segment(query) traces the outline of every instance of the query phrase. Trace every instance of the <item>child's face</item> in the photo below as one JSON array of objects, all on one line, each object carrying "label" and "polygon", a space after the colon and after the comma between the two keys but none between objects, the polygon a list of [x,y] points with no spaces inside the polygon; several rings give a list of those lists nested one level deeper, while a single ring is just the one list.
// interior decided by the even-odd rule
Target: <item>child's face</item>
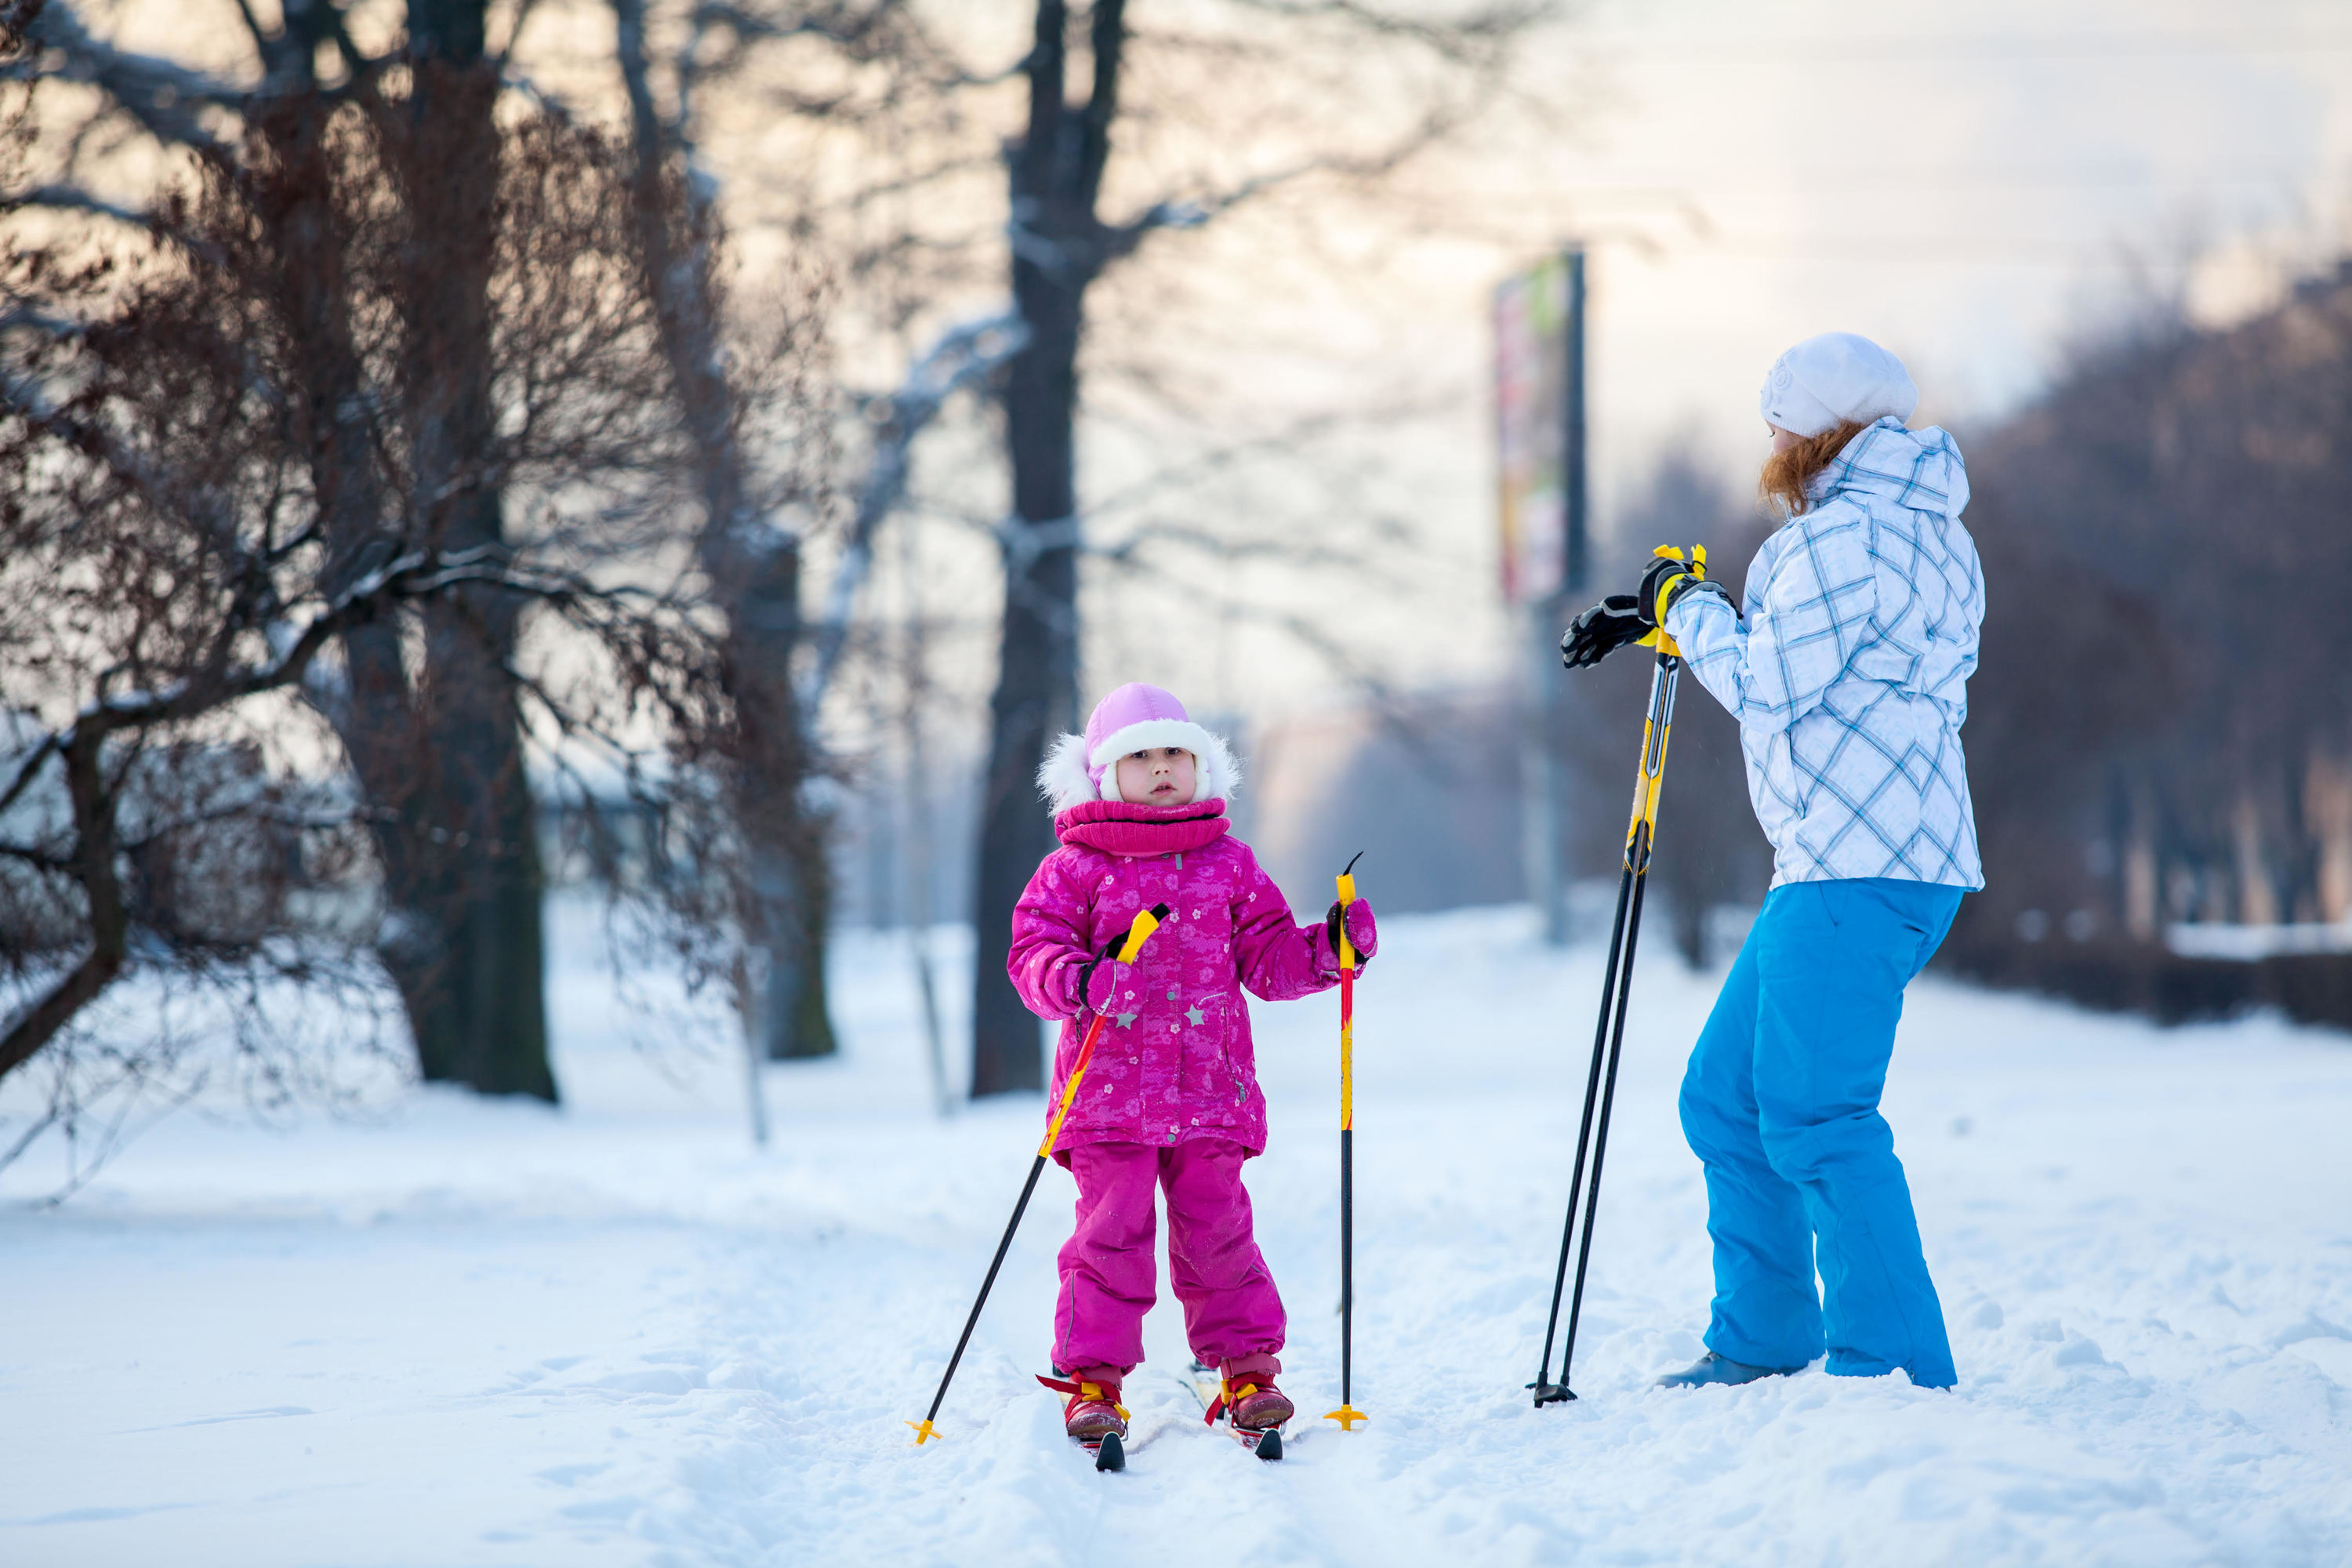
[{"label": "child's face", "polygon": [[1189,749],[1172,746],[1137,751],[1120,758],[1116,766],[1119,797],[1125,802],[1162,805],[1191,803],[1196,790],[1196,758]]}]

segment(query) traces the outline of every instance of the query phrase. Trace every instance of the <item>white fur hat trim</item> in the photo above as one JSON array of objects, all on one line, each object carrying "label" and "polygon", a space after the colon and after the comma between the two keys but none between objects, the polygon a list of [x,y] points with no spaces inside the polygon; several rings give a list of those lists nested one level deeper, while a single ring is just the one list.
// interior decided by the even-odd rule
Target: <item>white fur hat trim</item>
[{"label": "white fur hat trim", "polygon": [[1091,767],[1108,767],[1118,759],[1141,750],[1174,746],[1193,752],[1197,759],[1207,756],[1214,739],[1203,727],[1188,720],[1155,719],[1132,723],[1112,732],[1090,751],[1087,760]]},{"label": "white fur hat trim", "polygon": [[[1242,770],[1226,740],[1189,721],[1155,720],[1127,726],[1108,736],[1089,754],[1081,734],[1064,734],[1052,744],[1037,773],[1037,784],[1056,813],[1092,799],[1118,801],[1116,761],[1136,751],[1171,745],[1192,751],[1196,761],[1196,782],[1192,803],[1234,796],[1242,782]],[[1100,786],[1094,782],[1096,769],[1100,769]]]}]

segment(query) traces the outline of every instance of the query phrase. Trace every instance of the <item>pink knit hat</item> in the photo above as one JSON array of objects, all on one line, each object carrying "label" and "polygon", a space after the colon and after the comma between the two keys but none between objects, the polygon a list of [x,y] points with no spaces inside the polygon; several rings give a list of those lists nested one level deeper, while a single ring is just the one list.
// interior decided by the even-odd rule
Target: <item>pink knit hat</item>
[{"label": "pink knit hat", "polygon": [[1038,784],[1056,812],[1089,799],[1118,800],[1115,764],[1120,757],[1146,749],[1175,745],[1193,752],[1196,761],[1195,802],[1228,797],[1239,784],[1240,770],[1225,741],[1191,720],[1181,702],[1166,690],[1140,682],[1120,686],[1094,708],[1083,735],[1066,734],[1051,747],[1038,774]]}]

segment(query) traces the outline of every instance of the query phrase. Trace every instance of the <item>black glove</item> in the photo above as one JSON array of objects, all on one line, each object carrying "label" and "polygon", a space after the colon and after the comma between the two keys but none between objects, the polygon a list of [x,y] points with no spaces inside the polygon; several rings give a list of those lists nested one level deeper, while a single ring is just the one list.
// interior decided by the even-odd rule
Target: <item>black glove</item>
[{"label": "black glove", "polygon": [[1632,595],[1612,595],[1578,615],[1560,641],[1563,668],[1573,669],[1593,666],[1612,652],[1648,635],[1653,628],[1643,623],[1639,613],[1639,601]]},{"label": "black glove", "polygon": [[1703,554],[1695,563],[1677,552],[1657,554],[1645,570],[1635,599],[1634,611],[1645,627],[1654,628],[1663,625],[1669,609],[1687,592],[1696,591],[1712,593],[1729,605],[1730,595],[1722,584],[1706,576]]}]

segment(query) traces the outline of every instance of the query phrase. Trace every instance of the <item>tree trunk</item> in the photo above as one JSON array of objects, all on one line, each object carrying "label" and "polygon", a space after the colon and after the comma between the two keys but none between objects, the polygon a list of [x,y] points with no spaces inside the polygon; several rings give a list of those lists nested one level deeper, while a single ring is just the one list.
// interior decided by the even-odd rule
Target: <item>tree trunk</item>
[{"label": "tree trunk", "polygon": [[1066,7],[1055,0],[1039,0],[1032,56],[1030,121],[1024,139],[1008,151],[1014,241],[1012,271],[1014,300],[1031,336],[1009,365],[1003,392],[1014,515],[1006,550],[1000,677],[992,700],[992,740],[982,811],[977,885],[972,1096],[1041,1089],[1045,1077],[1039,1021],[1024,1008],[1005,973],[1013,912],[1029,877],[1055,844],[1049,816],[1036,797],[1034,775],[1053,730],[1077,726],[1076,511],[1073,437],[1085,289],[1100,269],[1102,229],[1095,212],[1124,37],[1118,0],[1102,0],[1092,11],[1094,87],[1086,108],[1073,110],[1065,100]]},{"label": "tree trunk", "polygon": [[[396,763],[379,757],[376,773],[399,765],[414,779],[390,827],[407,841],[386,858],[394,933],[385,953],[408,1014],[425,1078],[461,1082],[481,1092],[557,1098],[547,1054],[541,868],[515,687],[508,669],[516,647],[518,606],[506,596],[475,590],[428,605],[418,707],[423,747]],[[500,146],[494,116],[499,83],[484,53],[484,0],[409,0],[409,48],[415,76],[401,153],[414,249],[404,301],[409,316],[414,479],[425,535],[443,549],[499,548],[504,543],[500,493],[479,478],[494,449],[489,287],[494,257]]]},{"label": "tree trunk", "polygon": [[[336,719],[371,805],[390,918],[379,954],[403,1001],[425,1078],[552,1099],[556,1092],[546,1058],[538,851],[511,687],[501,668],[514,639],[514,606],[492,595],[431,607],[424,680],[413,685],[392,623],[372,622],[344,638],[349,687]],[[488,439],[487,293],[498,153],[477,5],[412,12],[412,44],[421,56],[415,117],[385,132],[403,162],[419,245],[409,306],[418,329],[419,461],[444,480],[479,460]],[[312,450],[310,470],[344,583],[379,564],[389,544],[385,477],[378,468],[349,313],[333,163],[322,145],[330,111],[320,100],[298,96],[258,121],[278,169],[276,218]],[[451,546],[497,542],[501,531],[496,494],[467,489],[432,531]],[[272,68],[305,74],[324,37],[318,11],[289,11],[286,49]]]},{"label": "tree trunk", "polygon": [[638,241],[646,289],[655,304],[664,353],[697,455],[704,517],[698,549],[713,600],[728,619],[724,650],[729,693],[736,708],[732,816],[745,841],[750,885],[745,942],[761,954],[744,999],[748,1027],[769,1059],[799,1059],[834,1055],[824,963],[831,901],[824,825],[809,809],[805,793],[812,747],[792,671],[802,633],[799,542],[752,510],[735,390],[726,375],[713,268],[719,235],[690,169],[678,169],[648,81],[643,0],[613,0],[619,61],[631,111]]},{"label": "tree trunk", "polygon": [[48,1042],[121,973],[127,959],[130,921],[117,862],[121,850],[117,796],[110,792],[106,776],[106,733],[100,729],[78,730],[60,758],[74,823],[75,844],[73,874],[88,902],[89,951],[36,1002],[7,1020],[0,1035],[0,1079],[14,1071]]},{"label": "tree trunk", "polygon": [[[981,824],[971,1091],[974,1097],[1044,1088],[1040,1026],[1015,993],[1006,973],[1013,909],[1030,876],[1055,844],[1050,817],[1037,797],[1034,776],[1053,729],[1076,727],[1076,552],[1068,543],[1027,550],[1017,545],[1005,551],[1006,588],[999,679],[992,700],[992,743]],[[1072,354],[1043,340],[1013,362],[1005,395],[1013,465],[1016,519],[1031,528],[1067,520],[1074,506],[1070,423],[1075,378]],[[1075,319],[1065,341],[1075,347]]]},{"label": "tree trunk", "polygon": [[758,550],[740,541],[727,551],[733,560],[723,601],[729,616],[726,652],[729,681],[738,711],[740,748],[735,819],[747,842],[751,903],[749,939],[761,955],[752,1030],[770,1060],[802,1059],[833,1055],[838,1047],[830,1026],[824,959],[831,898],[822,823],[808,811],[803,788],[810,761],[790,662],[801,637],[799,552],[793,540],[772,530]]}]

